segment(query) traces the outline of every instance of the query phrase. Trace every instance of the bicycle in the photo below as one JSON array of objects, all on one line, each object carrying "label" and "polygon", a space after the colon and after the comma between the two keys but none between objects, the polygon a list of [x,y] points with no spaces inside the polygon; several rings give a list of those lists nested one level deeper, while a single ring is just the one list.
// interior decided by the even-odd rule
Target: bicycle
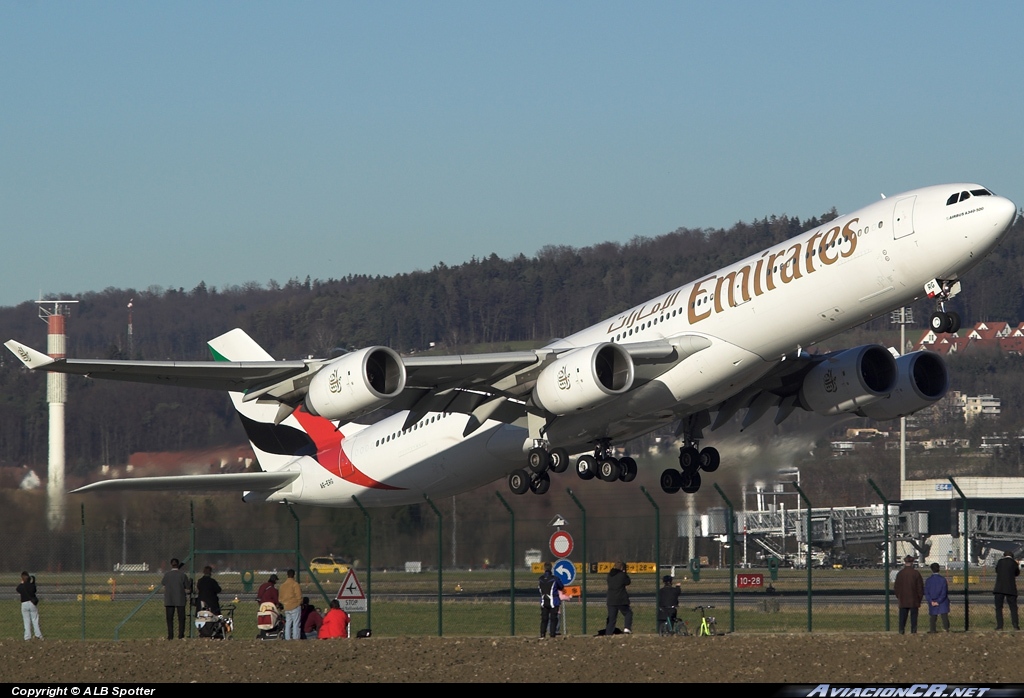
[{"label": "bicycle", "polygon": [[658,632],[660,636],[680,635],[685,636],[690,636],[688,624],[685,620],[676,616],[676,607],[670,608],[659,608],[659,613]]},{"label": "bicycle", "polygon": [[694,611],[700,611],[701,615],[701,624],[699,629],[698,636],[710,636],[717,635],[717,625],[715,616],[707,616],[704,609],[714,609],[713,605],[708,606],[699,606],[692,609]]}]

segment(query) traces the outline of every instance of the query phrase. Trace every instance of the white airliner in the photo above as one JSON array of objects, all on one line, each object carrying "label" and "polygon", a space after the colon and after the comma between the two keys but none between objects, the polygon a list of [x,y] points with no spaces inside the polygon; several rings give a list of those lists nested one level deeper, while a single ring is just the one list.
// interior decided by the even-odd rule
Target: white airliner
[{"label": "white airliner", "polygon": [[544,494],[550,486],[550,474],[567,470],[573,452],[578,477],[631,482],[638,470],[633,458],[613,458],[612,446],[675,422],[682,441],[678,467],[660,476],[664,492],[697,492],[703,472],[719,468],[718,450],[699,446],[706,434],[742,414],[747,427],[773,408],[776,424],[797,408],[825,415],[852,413],[881,421],[913,413],[943,397],[949,384],[945,364],[939,355],[920,351],[895,358],[894,351],[873,344],[822,355],[809,355],[804,348],[927,295],[937,302],[931,325],[938,332],[956,332],[961,320],[943,304],[960,290],[960,277],[991,251],[1016,219],[1016,205],[976,184],[952,184],[923,188],[881,200],[659,296],[536,351],[404,358],[387,347],[370,347],[328,360],[276,361],[238,328],[209,342],[215,362],[155,362],[54,359],[12,340],[5,345],[30,368],[110,379],[229,390],[263,472],[107,480],[75,490],[243,490],[245,501],[281,501],[339,507],[397,505],[466,491],[506,475],[512,492]]}]

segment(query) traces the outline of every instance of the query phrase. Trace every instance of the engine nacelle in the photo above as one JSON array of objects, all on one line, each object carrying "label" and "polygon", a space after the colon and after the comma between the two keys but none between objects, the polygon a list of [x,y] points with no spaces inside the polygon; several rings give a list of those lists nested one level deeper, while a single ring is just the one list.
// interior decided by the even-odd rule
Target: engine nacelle
[{"label": "engine nacelle", "polygon": [[533,394],[533,401],[546,411],[559,416],[591,407],[613,396],[625,393],[632,387],[634,376],[634,366],[631,356],[618,345],[611,343],[602,343],[565,352],[539,374]]},{"label": "engine nacelle", "polygon": [[811,369],[803,381],[800,393],[802,404],[808,409],[822,415],[833,415],[854,411],[882,399],[891,393],[897,385],[898,370],[895,360],[888,350],[878,345],[866,345],[840,352],[830,356]]},{"label": "engine nacelle", "polygon": [[351,420],[384,406],[403,391],[406,381],[406,371],[400,356],[388,347],[368,347],[340,357],[323,366],[314,376],[309,384],[304,406],[310,414],[334,420]]},{"label": "engine nacelle", "polygon": [[934,352],[919,351],[902,356],[896,360],[899,373],[897,386],[888,397],[868,405],[860,411],[860,415],[881,421],[906,416],[929,406],[939,400],[946,394],[949,384],[947,367],[942,357]]}]

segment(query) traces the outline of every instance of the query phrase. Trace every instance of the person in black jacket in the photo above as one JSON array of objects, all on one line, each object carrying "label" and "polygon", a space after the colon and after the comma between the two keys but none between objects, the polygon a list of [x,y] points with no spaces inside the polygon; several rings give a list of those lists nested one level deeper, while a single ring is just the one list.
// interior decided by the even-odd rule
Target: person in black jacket
[{"label": "person in black jacket", "polygon": [[1003,608],[1004,602],[1008,603],[1012,625],[1015,630],[1020,630],[1018,614],[1016,578],[1020,573],[1020,568],[1011,551],[1005,551],[1003,556],[997,563],[995,568],[996,580],[993,591],[996,615],[996,630],[1003,630]]},{"label": "person in black jacket", "polygon": [[608,617],[605,632],[606,637],[613,635],[616,627],[618,613],[622,613],[624,620],[623,634],[631,634],[632,612],[628,592],[626,588],[631,582],[624,562],[620,561],[614,564],[607,578],[608,587],[607,600]]},{"label": "person in black jacket", "polygon": [[659,589],[658,596],[658,619],[659,623],[671,620],[673,625],[677,622],[677,608],[681,592],[681,586],[678,584],[673,585],[674,578],[668,574],[663,577],[663,586]]},{"label": "person in black jacket", "polygon": [[24,629],[24,640],[30,640],[33,633],[36,638],[43,639],[39,623],[37,590],[34,576],[30,575],[27,571],[22,571],[21,576],[21,583],[16,590],[20,598]]},{"label": "person in black jacket", "polygon": [[212,578],[212,566],[205,566],[203,570],[203,576],[196,582],[197,598],[201,605],[216,615],[220,615],[219,595],[222,590],[218,582]]},{"label": "person in black jacket", "polygon": [[544,639],[546,632],[550,631],[550,635],[553,639],[558,635],[560,606],[561,602],[559,592],[563,590],[564,586],[560,579],[552,573],[552,566],[551,562],[544,562],[544,574],[539,578],[538,587],[541,599],[541,612],[540,637]]}]

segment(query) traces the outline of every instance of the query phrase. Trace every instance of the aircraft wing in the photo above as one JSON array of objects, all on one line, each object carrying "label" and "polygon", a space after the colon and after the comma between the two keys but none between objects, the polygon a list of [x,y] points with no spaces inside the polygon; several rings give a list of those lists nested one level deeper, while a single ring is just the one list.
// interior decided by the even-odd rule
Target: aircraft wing
[{"label": "aircraft wing", "polygon": [[204,361],[141,361],[54,359],[13,339],[4,344],[13,353],[29,368],[104,379],[231,391],[244,391],[256,387],[280,382],[308,372],[310,366],[304,361],[260,361],[238,362]]},{"label": "aircraft wing", "polygon": [[237,491],[241,490],[258,491],[273,491],[290,483],[301,474],[297,471],[292,472],[263,472],[147,477],[114,479],[96,482],[76,489],[70,493],[79,493],[103,491]]},{"label": "aircraft wing", "polygon": [[[401,357],[407,377],[404,389],[387,404],[388,409],[410,411],[408,425],[413,424],[429,411],[459,412],[476,416],[475,424],[491,419],[510,423],[524,416],[528,410],[541,411],[527,403],[540,371],[559,355],[577,347],[556,346],[535,350],[458,355]],[[302,402],[314,376],[334,361],[321,359],[282,361],[266,360],[246,361],[143,361],[55,359],[14,340],[4,343],[28,368],[112,380],[244,392],[246,400],[275,401],[282,405],[281,418]],[[710,344],[704,337],[685,336],[681,338],[619,345],[638,364],[655,367],[655,374]]]}]

